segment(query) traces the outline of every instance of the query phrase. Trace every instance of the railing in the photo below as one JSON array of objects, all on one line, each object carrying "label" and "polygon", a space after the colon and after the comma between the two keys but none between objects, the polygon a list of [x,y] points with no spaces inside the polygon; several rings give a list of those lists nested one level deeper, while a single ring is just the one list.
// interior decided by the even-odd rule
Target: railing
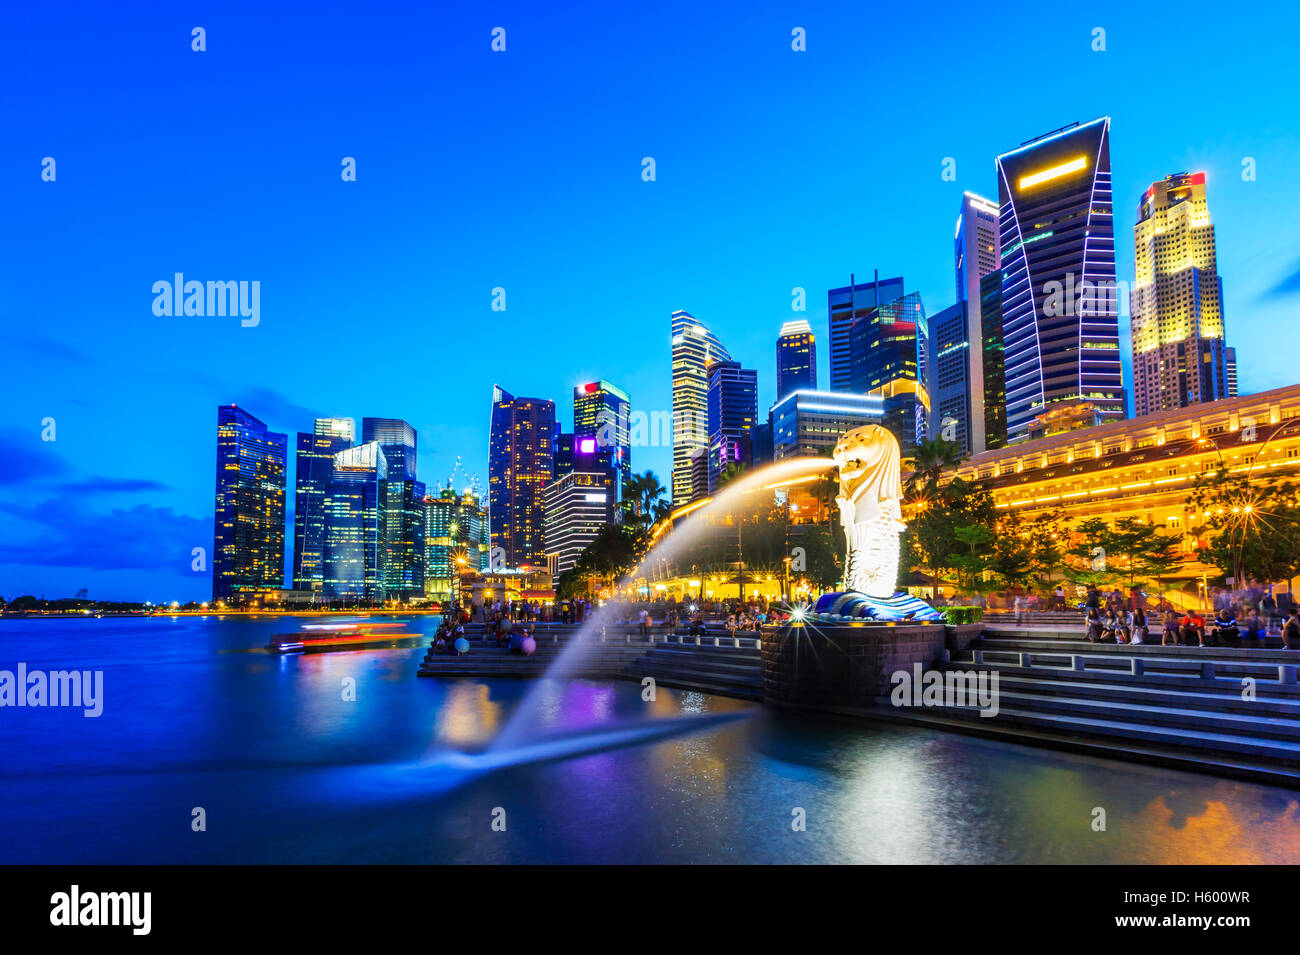
[{"label": "railing", "polygon": [[[1195,675],[1204,680],[1240,680],[1238,675],[1221,675],[1221,668],[1227,668],[1247,675],[1262,674],[1276,674],[1262,678],[1276,680],[1279,684],[1297,685],[1297,665],[1244,661],[1183,660],[1167,657],[1148,657],[1130,656],[1126,658],[1115,655],[1040,653],[1040,657],[1068,658],[1070,664],[1065,667],[1057,665],[1032,662],[1035,654],[1025,651],[996,651],[992,652],[1015,657],[1017,666],[1027,669],[1033,668],[1087,672],[1091,663],[1093,672],[1125,672],[1133,676],[1183,676]],[[973,665],[992,665],[995,661],[986,663],[984,649],[971,650]],[[1114,664],[1120,661],[1128,662],[1127,670]],[[950,658],[945,650],[946,663]],[[1109,665],[1101,666],[1102,661]]]}]

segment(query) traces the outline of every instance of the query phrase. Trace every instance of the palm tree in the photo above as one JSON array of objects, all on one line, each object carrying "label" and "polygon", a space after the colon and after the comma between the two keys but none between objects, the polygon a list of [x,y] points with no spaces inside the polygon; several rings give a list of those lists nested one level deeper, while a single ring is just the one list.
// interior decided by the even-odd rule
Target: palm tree
[{"label": "palm tree", "polygon": [[964,457],[961,447],[955,442],[940,438],[918,441],[913,455],[915,467],[913,475],[913,483],[922,485],[927,489],[937,488],[939,479],[943,471],[958,464]]},{"label": "palm tree", "polygon": [[642,474],[634,474],[628,481],[628,492],[631,499],[634,516],[638,521],[647,522],[658,520],[665,506],[663,498],[667,490],[652,471],[647,471]]}]

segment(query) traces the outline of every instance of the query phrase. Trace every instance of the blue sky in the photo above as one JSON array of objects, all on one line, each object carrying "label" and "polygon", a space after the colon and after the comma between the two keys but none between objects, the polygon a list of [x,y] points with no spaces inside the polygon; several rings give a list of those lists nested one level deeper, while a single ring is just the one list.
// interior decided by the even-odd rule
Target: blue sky
[{"label": "blue sky", "polygon": [[[68,595],[85,586],[96,598],[193,599],[210,595],[208,576],[189,572],[191,547],[211,545],[215,405],[234,401],[291,435],[318,415],[407,417],[419,430],[421,478],[440,484],[459,455],[484,479],[491,384],[554,400],[568,422],[573,384],[603,376],[629,391],[635,409],[669,410],[668,313],[684,307],[711,326],[740,360],[759,369],[761,408],[773,399],[773,338],[784,319],[805,316],[819,333],[821,381],[826,382],[825,292],[856,274],[903,274],[932,313],[953,301],[952,230],[963,189],[995,196],[994,156],[1071,121],[1111,115],[1119,279],[1131,278],[1133,211],[1148,183],[1176,170],[1206,170],[1224,288],[1228,343],[1237,346],[1243,391],[1296,382],[1288,348],[1300,300],[1300,129],[1295,122],[1294,10],[1184,3],[1175,17],[1108,3],[1082,8],[838,4],[412,5],[317,5],[268,15],[257,6],[177,4],[148,9],[14,7],[0,41],[4,229],[0,231],[0,314],[6,370],[0,383],[0,594]],[[261,324],[244,329],[235,318],[155,317],[151,285],[180,271],[191,279],[260,281]],[[669,480],[670,448],[637,449],[632,464]],[[791,315],[791,288],[808,289],[808,313]],[[357,159],[357,182],[340,180],[342,157]],[[207,52],[191,51],[192,27],[206,29]],[[791,51],[792,28],[807,30],[807,52]],[[495,26],[506,28],[506,53],[489,49]],[[43,157],[55,157],[57,180],[41,181]],[[644,156],[656,159],[656,182],[641,181]],[[496,286],[506,288],[507,311],[490,310]],[[956,182],[940,178],[944,157],[956,159]],[[1090,49],[1096,26],[1106,29],[1106,52]],[[56,441],[41,441],[44,418],[56,419]],[[1242,158],[1255,159],[1256,180],[1242,181]]]}]

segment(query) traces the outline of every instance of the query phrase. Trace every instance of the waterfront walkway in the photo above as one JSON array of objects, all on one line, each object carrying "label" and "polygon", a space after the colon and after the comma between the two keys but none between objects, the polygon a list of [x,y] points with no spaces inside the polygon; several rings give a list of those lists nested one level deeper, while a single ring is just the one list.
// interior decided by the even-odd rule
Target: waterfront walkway
[{"label": "waterfront walkway", "polygon": [[[639,682],[649,676],[662,685],[752,700],[761,699],[760,635],[751,631],[734,634],[715,626],[699,638],[658,628],[643,638],[636,624],[607,626],[602,639],[600,634],[583,637],[584,647],[576,651],[570,675],[595,679],[624,679]],[[564,649],[577,639],[580,625],[538,624],[535,635],[538,650],[531,656],[516,655],[488,640],[482,624],[468,626],[466,636],[472,648],[468,655],[452,656],[428,651],[418,671],[421,677],[515,677],[534,678],[543,676]]]},{"label": "waterfront walkway", "polygon": [[[998,708],[995,716],[981,716],[976,706],[894,707],[884,698],[872,709],[826,710],[835,715],[903,722],[1020,742],[1300,788],[1300,653],[1275,647],[1262,649],[1096,644],[1083,640],[1076,625],[1019,627],[989,624],[968,649],[948,652],[934,664],[941,671],[998,673]],[[640,681],[651,676],[660,685],[751,700],[762,699],[760,636],[754,633],[733,635],[717,627],[700,639],[659,629],[648,639],[632,624],[607,627],[604,638],[587,636],[568,676]],[[471,654],[455,657],[427,652],[419,676],[451,678],[541,677],[578,634],[579,625],[537,625],[537,653],[527,658],[486,642],[483,626],[470,627]]]},{"label": "waterfront walkway", "polygon": [[1182,646],[1094,644],[1080,638],[1076,629],[989,627],[981,640],[937,665],[944,671],[997,671],[999,679],[998,715],[984,718],[976,708],[959,706],[902,711],[908,720],[1038,743],[1045,742],[1102,755],[1135,758],[1181,768],[1300,787],[1300,684],[1296,683],[1300,653],[1277,648],[1251,649]]}]

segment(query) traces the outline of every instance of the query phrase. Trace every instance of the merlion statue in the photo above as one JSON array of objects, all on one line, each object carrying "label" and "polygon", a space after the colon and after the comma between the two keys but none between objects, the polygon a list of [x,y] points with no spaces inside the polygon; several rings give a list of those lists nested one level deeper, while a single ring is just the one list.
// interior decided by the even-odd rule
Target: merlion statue
[{"label": "merlion statue", "polygon": [[839,470],[840,493],[836,498],[847,540],[847,556],[844,583],[845,589],[880,598],[890,598],[896,593],[899,558],[899,534],[906,528],[901,513],[900,448],[892,433],[879,425],[866,425],[845,433],[834,449],[833,456]]},{"label": "merlion statue", "polygon": [[880,425],[866,425],[845,433],[832,451],[841,488],[836,498],[847,543],[844,592],[822,595],[813,612],[822,620],[942,621],[942,615],[918,598],[897,590],[900,551],[899,534],[906,529],[901,512],[902,491],[899,443],[892,433]]}]

